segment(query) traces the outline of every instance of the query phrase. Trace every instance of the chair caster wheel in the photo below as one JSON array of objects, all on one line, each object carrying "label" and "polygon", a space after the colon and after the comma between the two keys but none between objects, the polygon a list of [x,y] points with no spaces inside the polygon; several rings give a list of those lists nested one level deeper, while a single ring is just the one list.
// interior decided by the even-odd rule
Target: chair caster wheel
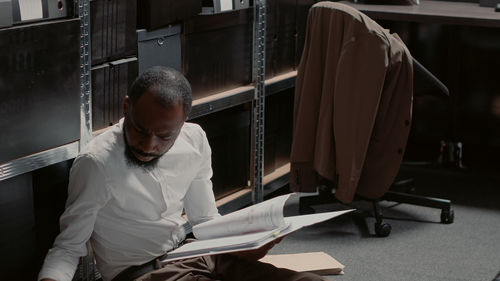
[{"label": "chair caster wheel", "polygon": [[442,210],[441,213],[441,223],[445,224],[449,224],[453,223],[454,219],[454,213],[453,209],[449,209],[451,210]]},{"label": "chair caster wheel", "polygon": [[378,237],[388,237],[392,229],[391,225],[386,223],[375,223],[375,232]]}]

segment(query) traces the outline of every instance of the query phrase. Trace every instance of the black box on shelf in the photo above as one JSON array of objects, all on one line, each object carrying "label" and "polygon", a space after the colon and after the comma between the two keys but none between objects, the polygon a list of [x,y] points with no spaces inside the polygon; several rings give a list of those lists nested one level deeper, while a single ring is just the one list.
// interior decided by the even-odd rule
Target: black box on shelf
[{"label": "black box on shelf", "polygon": [[137,0],[91,0],[90,3],[91,51],[91,55],[92,65],[100,64],[118,59],[137,55],[136,15],[137,7]]},{"label": "black box on shelf", "polygon": [[234,0],[233,2],[234,8],[235,10],[240,9],[245,9],[250,7],[250,0]]},{"label": "black box on shelf", "polygon": [[184,28],[185,38],[183,45],[183,72],[191,83],[195,99],[237,87],[250,84],[252,80],[253,22],[253,9],[244,9],[231,12],[209,15],[200,15],[185,22]]},{"label": "black box on shelf", "polygon": [[494,7],[498,4],[500,4],[498,1],[499,0],[479,0],[479,6],[482,7]]},{"label": "black box on shelf", "polygon": [[54,20],[66,18],[71,18],[75,17],[74,6],[74,0],[54,0],[32,1],[28,3],[17,0],[0,0],[0,27],[5,27],[14,25],[27,24],[35,22]]},{"label": "black box on shelf", "polygon": [[141,73],[153,66],[169,66],[181,72],[181,62],[182,58],[181,49],[181,24],[176,25],[172,25],[158,29],[152,30],[141,29],[137,30],[138,42],[139,73]]},{"label": "black box on shelf", "polygon": [[137,29],[155,29],[178,21],[185,20],[196,15],[201,12],[201,2],[203,1],[197,0],[142,0],[138,2],[137,13]]},{"label": "black box on shelf", "polygon": [[266,97],[265,120],[264,161],[264,174],[266,175],[272,172],[276,169],[288,163],[290,158],[293,122],[293,107],[294,87]]},{"label": "black box on shelf", "polygon": [[92,126],[94,131],[105,128],[118,122],[123,115],[123,104],[124,98],[131,84],[138,75],[138,67],[137,58],[130,58],[116,61],[98,66],[92,68],[91,73],[92,77]]},{"label": "black box on shelf", "polygon": [[12,26],[13,22],[12,4],[12,0],[0,0],[0,28]]},{"label": "black box on shelf", "polygon": [[248,103],[198,118],[189,121],[200,125],[205,131],[212,150],[212,159],[213,175],[212,180],[214,187],[214,191],[216,198],[220,198],[237,190],[248,185],[250,165],[250,115],[251,111]]},{"label": "black box on shelf", "polygon": [[250,0],[209,0],[207,1],[201,1],[202,3],[202,12],[203,14],[214,13],[218,13],[225,12],[233,10],[244,9],[248,8],[250,5]]},{"label": "black box on shelf", "polygon": [[266,2],[266,78],[271,78],[284,73],[295,70],[296,19],[296,0],[272,0]]},{"label": "black box on shelf", "polygon": [[76,141],[80,138],[80,19],[67,19],[0,29],[0,91],[2,98],[0,105],[0,127],[2,134],[0,141],[0,163]]}]

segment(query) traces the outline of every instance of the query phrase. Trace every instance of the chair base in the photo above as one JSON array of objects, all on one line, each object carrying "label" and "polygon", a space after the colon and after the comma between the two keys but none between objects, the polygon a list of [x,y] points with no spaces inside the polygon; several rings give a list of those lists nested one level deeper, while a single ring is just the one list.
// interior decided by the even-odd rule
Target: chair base
[{"label": "chair base", "polygon": [[[383,222],[383,216],[379,202],[383,200],[396,202],[441,209],[441,223],[450,224],[454,222],[454,212],[451,206],[451,201],[445,199],[423,196],[401,192],[389,191],[379,199],[364,199],[372,202],[373,206],[374,214],[376,221],[374,226],[375,234],[379,237],[388,237],[391,231],[391,225]],[[330,190],[320,185],[318,195],[302,197],[299,200],[300,214],[310,213],[314,213],[314,209],[310,206],[316,205],[336,203],[341,203]]]}]

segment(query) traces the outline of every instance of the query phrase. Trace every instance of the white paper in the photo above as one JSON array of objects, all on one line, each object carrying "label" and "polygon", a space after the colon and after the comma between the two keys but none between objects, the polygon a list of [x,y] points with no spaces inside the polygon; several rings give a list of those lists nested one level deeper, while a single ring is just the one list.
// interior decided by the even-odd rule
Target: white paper
[{"label": "white paper", "polygon": [[222,237],[253,232],[271,230],[281,228],[286,225],[285,221],[283,218],[283,210],[285,202],[287,201],[291,194],[288,194],[276,197],[226,215],[197,225],[193,227],[193,233],[197,239],[205,240],[217,237]]},{"label": "white paper", "polygon": [[204,240],[197,240],[193,242],[185,244],[181,247],[168,253],[171,254],[175,254],[179,253],[186,252],[196,251],[204,249],[224,247],[228,247],[240,245],[243,245],[264,239],[272,236],[277,231],[272,230],[270,231],[260,232],[256,233],[220,238]]},{"label": "white paper", "polygon": [[43,18],[42,0],[18,0],[19,3],[20,15],[22,21],[28,20],[39,19]]},{"label": "white paper", "polygon": [[331,212],[290,217],[285,218],[286,225],[278,229],[271,230],[249,234],[204,240],[197,240],[193,242],[185,244],[178,248],[169,252],[164,262],[206,255],[227,253],[241,251],[256,249],[276,239],[287,235],[303,227],[324,221],[354,210],[351,210]]},{"label": "white paper", "polygon": [[[284,219],[286,223],[290,224],[290,227],[285,231],[292,232],[303,227],[315,224],[344,214],[353,211],[353,209],[348,210],[337,211],[331,212],[321,213],[315,214],[303,215],[288,217]],[[282,234],[278,236],[283,236]]]},{"label": "white paper", "polygon": [[220,0],[220,10],[221,12],[224,11],[232,10],[233,8],[233,0]]}]

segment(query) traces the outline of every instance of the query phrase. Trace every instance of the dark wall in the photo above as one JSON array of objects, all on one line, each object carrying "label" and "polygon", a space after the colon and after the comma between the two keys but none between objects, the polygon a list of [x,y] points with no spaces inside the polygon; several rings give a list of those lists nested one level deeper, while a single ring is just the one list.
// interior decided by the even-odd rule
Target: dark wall
[{"label": "dark wall", "polygon": [[497,82],[500,62],[500,29],[479,27],[413,23],[398,23],[380,20],[381,25],[399,34],[406,43],[413,56],[443,82],[450,89],[450,98],[443,97],[437,88],[420,77],[415,76],[415,93],[412,130],[410,136],[406,158],[413,160],[435,160],[440,154],[441,141],[450,142],[463,142],[463,163],[469,166],[483,166],[498,165],[496,159],[500,154],[500,86]]},{"label": "dark wall", "polygon": [[32,181],[31,174],[27,174],[6,180],[0,182],[0,271],[4,280],[34,280],[34,275],[35,267],[33,266],[36,262],[36,235],[34,230],[35,220],[35,211],[33,205],[33,200]]},{"label": "dark wall", "polygon": [[59,232],[59,218],[63,211],[67,193],[67,183],[71,161],[66,161],[40,169],[34,172],[21,175],[0,182],[0,271],[2,275],[2,280],[35,280],[47,251],[51,247],[55,237]]}]

